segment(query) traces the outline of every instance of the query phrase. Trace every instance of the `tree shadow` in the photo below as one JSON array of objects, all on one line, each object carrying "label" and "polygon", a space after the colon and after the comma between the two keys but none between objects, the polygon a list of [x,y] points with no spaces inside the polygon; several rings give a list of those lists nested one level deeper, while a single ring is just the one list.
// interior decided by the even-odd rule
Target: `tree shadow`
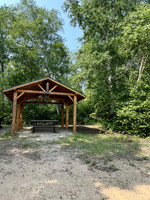
[{"label": "tree shadow", "polygon": [[[76,128],[77,134],[81,134],[86,135],[87,133],[87,135],[91,134],[89,135],[101,134],[105,132],[100,126],[96,127],[95,127],[91,125],[86,126],[88,125],[83,126],[85,125],[77,125]],[[69,130],[72,131],[72,126],[71,127],[70,125]]]}]

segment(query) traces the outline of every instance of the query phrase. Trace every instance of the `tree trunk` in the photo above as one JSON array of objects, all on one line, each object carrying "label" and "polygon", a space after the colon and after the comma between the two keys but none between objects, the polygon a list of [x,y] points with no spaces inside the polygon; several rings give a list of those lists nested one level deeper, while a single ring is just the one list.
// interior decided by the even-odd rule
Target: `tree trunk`
[{"label": "tree trunk", "polygon": [[142,61],[141,59],[141,63],[139,69],[139,73],[137,81],[137,88],[139,83],[139,82],[141,79],[145,66],[147,59],[148,56],[143,56]]}]

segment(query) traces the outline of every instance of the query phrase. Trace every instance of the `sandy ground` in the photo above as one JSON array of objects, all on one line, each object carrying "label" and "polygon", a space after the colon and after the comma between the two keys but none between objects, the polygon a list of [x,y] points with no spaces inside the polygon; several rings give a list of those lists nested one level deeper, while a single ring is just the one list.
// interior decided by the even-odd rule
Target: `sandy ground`
[{"label": "sandy ground", "polygon": [[[97,166],[97,168],[91,167],[83,162],[76,156],[76,152],[72,153],[63,151],[60,144],[53,143],[54,140],[60,140],[58,139],[72,134],[72,133],[64,130],[58,133],[37,132],[33,135],[29,129],[25,129],[20,132],[20,143],[15,144],[16,140],[0,140],[0,200],[8,200],[12,199],[17,200],[50,200],[48,199],[58,200],[62,199],[67,200],[103,200],[107,199],[112,200],[150,200],[150,164],[148,160],[143,161],[139,163],[138,161],[134,163],[134,167],[130,165],[127,161],[122,159],[113,161],[115,165],[119,170],[112,172],[106,170],[101,166]],[[34,146],[30,146],[33,142]],[[23,143],[23,138],[26,138]]]}]

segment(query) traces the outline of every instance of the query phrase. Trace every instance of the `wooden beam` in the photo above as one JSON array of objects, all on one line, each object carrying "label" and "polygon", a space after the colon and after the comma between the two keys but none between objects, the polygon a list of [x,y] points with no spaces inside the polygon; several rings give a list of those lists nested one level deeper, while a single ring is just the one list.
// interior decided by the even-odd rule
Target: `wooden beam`
[{"label": "wooden beam", "polygon": [[[35,94],[47,94],[47,93],[42,91],[28,90],[17,90],[17,92],[21,92]],[[62,95],[66,96],[71,95],[69,96],[74,96],[74,94],[72,93],[56,92],[51,92],[50,95]]]},{"label": "wooden beam", "polygon": [[11,134],[13,137],[15,135],[15,131],[16,119],[16,114],[17,100],[17,93],[18,92],[14,91],[13,96],[13,108],[12,117],[12,121]]},{"label": "wooden beam", "polygon": [[[18,90],[16,89],[26,86],[30,86],[28,85],[32,86],[31,85],[33,86],[39,83],[40,82],[41,84],[43,80],[44,81],[48,79],[46,78],[44,78],[42,79],[28,83],[22,84],[19,86],[13,87],[13,91],[14,90]],[[12,88],[8,89],[3,91],[8,91],[12,90]],[[50,79],[50,78],[49,77],[49,79]]]},{"label": "wooden beam", "polygon": [[19,90],[21,89],[17,90],[17,92],[21,92],[35,94],[45,94],[47,93],[43,91],[29,90]]},{"label": "wooden beam", "polygon": [[73,93],[69,93],[57,92],[52,92],[49,94],[54,95],[62,95],[66,96],[71,95],[69,96],[74,96],[74,94]]},{"label": "wooden beam", "polygon": [[22,129],[23,125],[23,104],[21,104],[20,109],[20,121],[19,128]]},{"label": "wooden beam", "polygon": [[66,130],[68,130],[69,122],[69,105],[67,105],[66,108]]},{"label": "wooden beam", "polygon": [[40,97],[31,98],[31,99],[44,100],[44,96],[42,95],[38,96]]},{"label": "wooden beam", "polygon": [[29,98],[23,98],[25,99],[18,103],[22,104],[25,100],[26,100]]},{"label": "wooden beam", "polygon": [[63,129],[64,125],[64,104],[62,104],[61,111],[61,126]]},{"label": "wooden beam", "polygon": [[68,96],[72,101],[73,102],[74,102],[73,98],[69,95]]},{"label": "wooden beam", "polygon": [[49,93],[53,91],[57,86],[56,84],[49,92]]},{"label": "wooden beam", "polygon": [[62,101],[63,104],[67,105],[67,104],[63,99],[59,100]]},{"label": "wooden beam", "polygon": [[20,125],[20,105],[21,104],[17,103],[17,123],[16,130],[18,131],[20,128],[19,123]]},{"label": "wooden beam", "polygon": [[77,104],[77,96],[74,96],[74,100],[73,109],[73,134],[76,134],[76,118]]},{"label": "wooden beam", "polygon": [[24,100],[32,99],[33,100],[44,100],[44,97],[40,96],[41,97],[28,97]]},{"label": "wooden beam", "polygon": [[26,101],[22,103],[30,104],[32,103],[33,104],[60,104],[62,103],[56,102],[43,102],[39,101],[41,102],[37,101]]},{"label": "wooden beam", "polygon": [[47,92],[46,91],[39,83],[38,86],[39,86],[42,91],[43,89],[43,92]]},{"label": "wooden beam", "polygon": [[47,98],[47,100],[57,100],[61,101],[65,100],[61,98],[57,98],[53,97],[55,98]]},{"label": "wooden beam", "polygon": [[46,82],[46,91],[48,94],[49,90],[49,82]]},{"label": "wooden beam", "polygon": [[[40,97],[29,97],[24,100],[27,100],[29,99],[36,100],[34,99],[39,100],[44,100],[44,98]],[[60,98],[54,98],[56,97],[52,98],[47,97],[46,100],[53,100],[64,101],[64,99]],[[23,103],[24,101],[20,102],[18,103]]]},{"label": "wooden beam", "polygon": [[23,91],[17,98],[17,101],[24,93]]}]

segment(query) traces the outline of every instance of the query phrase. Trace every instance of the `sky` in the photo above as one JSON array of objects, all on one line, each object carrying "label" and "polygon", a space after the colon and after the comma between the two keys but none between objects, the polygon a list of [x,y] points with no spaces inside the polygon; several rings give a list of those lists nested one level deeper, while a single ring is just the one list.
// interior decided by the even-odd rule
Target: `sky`
[{"label": "sky", "polygon": [[[75,28],[70,25],[70,20],[67,15],[67,13],[64,13],[62,9],[62,7],[64,0],[35,0],[36,4],[41,7],[45,8],[49,10],[54,9],[59,10],[60,14],[60,16],[63,20],[64,21],[64,25],[63,27],[64,31],[61,34],[64,39],[64,41],[66,45],[69,49],[71,52],[75,52],[81,45],[82,44],[78,42],[78,37],[79,39],[82,35],[82,30],[77,27],[75,27]],[[4,4],[9,5],[15,4],[20,2],[18,1],[20,0],[0,0],[0,6],[3,6]]]}]

